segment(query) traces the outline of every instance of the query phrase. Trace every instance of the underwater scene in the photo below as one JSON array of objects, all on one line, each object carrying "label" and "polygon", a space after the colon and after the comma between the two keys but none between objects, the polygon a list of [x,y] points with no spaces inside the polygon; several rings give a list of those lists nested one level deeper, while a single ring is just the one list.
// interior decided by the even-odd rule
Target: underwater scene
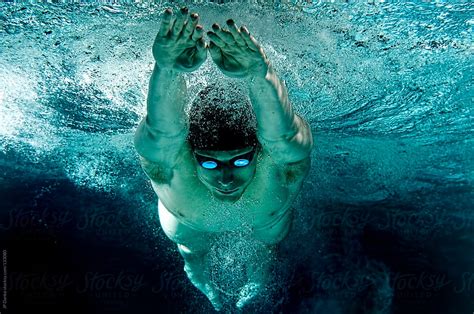
[{"label": "underwater scene", "polygon": [[[309,172],[291,208],[294,215],[290,232],[279,244],[279,253],[272,268],[270,286],[250,304],[236,309],[235,299],[255,243],[234,234],[222,238],[209,257],[214,266],[212,275],[226,299],[222,313],[374,313],[386,314],[433,313],[470,314],[474,312],[474,137],[473,132],[474,4],[469,1],[155,1],[116,1],[5,1],[0,3],[0,244],[2,255],[1,313],[215,313],[213,305],[187,278],[182,257],[161,227],[155,193],[134,146],[134,134],[146,111],[148,86],[155,62],[151,51],[166,7],[177,11],[184,6],[197,13],[206,33],[214,22],[224,26],[229,18],[246,27],[260,44],[280,79],[285,82],[293,109],[309,123],[314,142]],[[209,56],[200,68],[184,75],[189,104],[204,87],[227,80]]]}]

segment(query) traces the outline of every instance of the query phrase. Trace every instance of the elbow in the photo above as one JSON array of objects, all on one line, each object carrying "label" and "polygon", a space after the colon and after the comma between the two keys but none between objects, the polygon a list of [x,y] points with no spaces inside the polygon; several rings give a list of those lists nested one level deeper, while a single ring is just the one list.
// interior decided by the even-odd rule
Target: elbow
[{"label": "elbow", "polygon": [[147,132],[145,124],[145,119],[143,119],[138,126],[135,132],[133,140],[134,147],[138,154],[143,157],[143,148],[146,136],[146,132]]},{"label": "elbow", "polygon": [[160,148],[160,137],[158,137],[151,131],[146,122],[146,117],[140,123],[135,132],[133,141],[135,149],[140,156],[148,159],[152,159],[155,151]]},{"label": "elbow", "polygon": [[139,155],[146,158],[149,157],[147,152],[148,152],[151,145],[154,141],[154,137],[147,126],[146,119],[145,117],[140,123],[137,128],[135,132],[133,142],[135,149]]},{"label": "elbow", "polygon": [[164,160],[175,160],[178,153],[182,147],[186,140],[187,130],[185,129],[181,132],[175,135],[169,136],[167,133],[150,129],[144,118],[139,125],[134,135],[134,146],[138,154],[142,157],[154,162],[161,162]]},{"label": "elbow", "polygon": [[302,157],[301,159],[303,159],[309,156],[310,156],[312,150],[314,145],[312,133],[310,128],[305,126],[306,127],[300,128],[299,132],[291,139],[291,142],[296,143],[294,144],[298,146],[300,152],[299,152]]},{"label": "elbow", "polygon": [[261,142],[262,145],[275,162],[282,164],[290,164],[297,163],[306,159],[309,159],[311,154],[311,146],[307,145],[297,142],[292,142],[283,141],[279,142]]},{"label": "elbow", "polygon": [[306,159],[310,157],[314,144],[312,135],[311,130],[305,122],[304,126],[300,127],[298,132],[291,138],[287,140],[287,145],[285,145],[286,151],[286,155],[289,156],[290,163],[299,162]]}]

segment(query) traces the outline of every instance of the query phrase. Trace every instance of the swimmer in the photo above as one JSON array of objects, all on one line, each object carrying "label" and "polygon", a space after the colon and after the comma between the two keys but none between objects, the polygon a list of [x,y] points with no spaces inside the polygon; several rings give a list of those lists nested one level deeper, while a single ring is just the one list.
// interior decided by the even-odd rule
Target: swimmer
[{"label": "swimmer", "polygon": [[[208,33],[209,44],[203,39],[204,31],[195,12],[190,15],[187,8],[183,8],[175,15],[171,9],[165,9],[159,31],[153,45],[153,55],[156,62],[150,79],[146,115],[137,128],[134,141],[142,166],[158,197],[158,208],[160,223],[166,235],[175,243],[184,260],[184,269],[190,280],[210,301],[217,311],[223,306],[223,294],[211,281],[208,257],[213,240],[227,232],[241,232],[261,244],[256,254],[261,262],[246,266],[246,283],[241,289],[236,306],[242,308],[256,297],[268,282],[271,262],[276,253],[278,243],[286,237],[291,227],[292,219],[291,204],[298,193],[310,167],[310,152],[314,142],[307,122],[293,111],[285,85],[278,77],[260,45],[244,26],[239,28],[232,19],[227,21],[227,29],[214,24]],[[185,113],[187,89],[183,75],[199,68],[206,59],[208,52],[219,69],[240,85],[230,89],[226,84],[211,84],[199,92],[192,104],[189,114]],[[243,87],[246,92],[240,93],[238,87]]]}]

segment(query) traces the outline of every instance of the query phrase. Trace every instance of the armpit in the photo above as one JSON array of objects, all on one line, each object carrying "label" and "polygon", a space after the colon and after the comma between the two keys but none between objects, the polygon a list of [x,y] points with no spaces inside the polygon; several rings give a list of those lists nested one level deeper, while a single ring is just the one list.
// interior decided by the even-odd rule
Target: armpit
[{"label": "armpit", "polygon": [[293,184],[301,182],[306,176],[310,168],[311,161],[310,157],[308,157],[300,161],[293,163],[287,164],[286,167],[284,171],[284,177],[286,181],[287,184]]},{"label": "armpit", "polygon": [[167,166],[162,163],[158,163],[150,161],[140,156],[140,160],[142,168],[149,178],[158,184],[169,184],[173,176],[173,171],[171,167]]}]

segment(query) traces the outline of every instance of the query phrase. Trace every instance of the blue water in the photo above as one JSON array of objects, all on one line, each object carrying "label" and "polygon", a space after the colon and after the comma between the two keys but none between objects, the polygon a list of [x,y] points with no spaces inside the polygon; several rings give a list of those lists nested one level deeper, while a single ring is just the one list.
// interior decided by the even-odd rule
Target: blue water
[{"label": "blue water", "polygon": [[[310,4],[297,2],[269,4],[189,4],[190,9],[198,12],[205,28],[233,17],[237,24],[245,24],[262,45],[281,78],[285,79],[294,108],[310,122],[315,142],[311,171],[294,206],[296,215],[292,231],[282,244],[273,289],[247,311],[252,312],[320,313],[472,313],[474,307],[473,104],[473,43],[474,5],[468,2],[316,2]],[[41,309],[61,313],[99,313],[212,312],[209,301],[193,287],[183,272],[181,258],[159,227],[155,195],[140,166],[132,144],[133,132],[145,111],[145,97],[153,64],[151,46],[159,25],[161,5],[129,4],[118,5],[88,4],[0,4],[0,209],[0,246],[6,253],[8,292],[6,304],[11,313],[27,313]],[[187,78],[190,100],[204,84],[224,78],[210,61]]]}]

